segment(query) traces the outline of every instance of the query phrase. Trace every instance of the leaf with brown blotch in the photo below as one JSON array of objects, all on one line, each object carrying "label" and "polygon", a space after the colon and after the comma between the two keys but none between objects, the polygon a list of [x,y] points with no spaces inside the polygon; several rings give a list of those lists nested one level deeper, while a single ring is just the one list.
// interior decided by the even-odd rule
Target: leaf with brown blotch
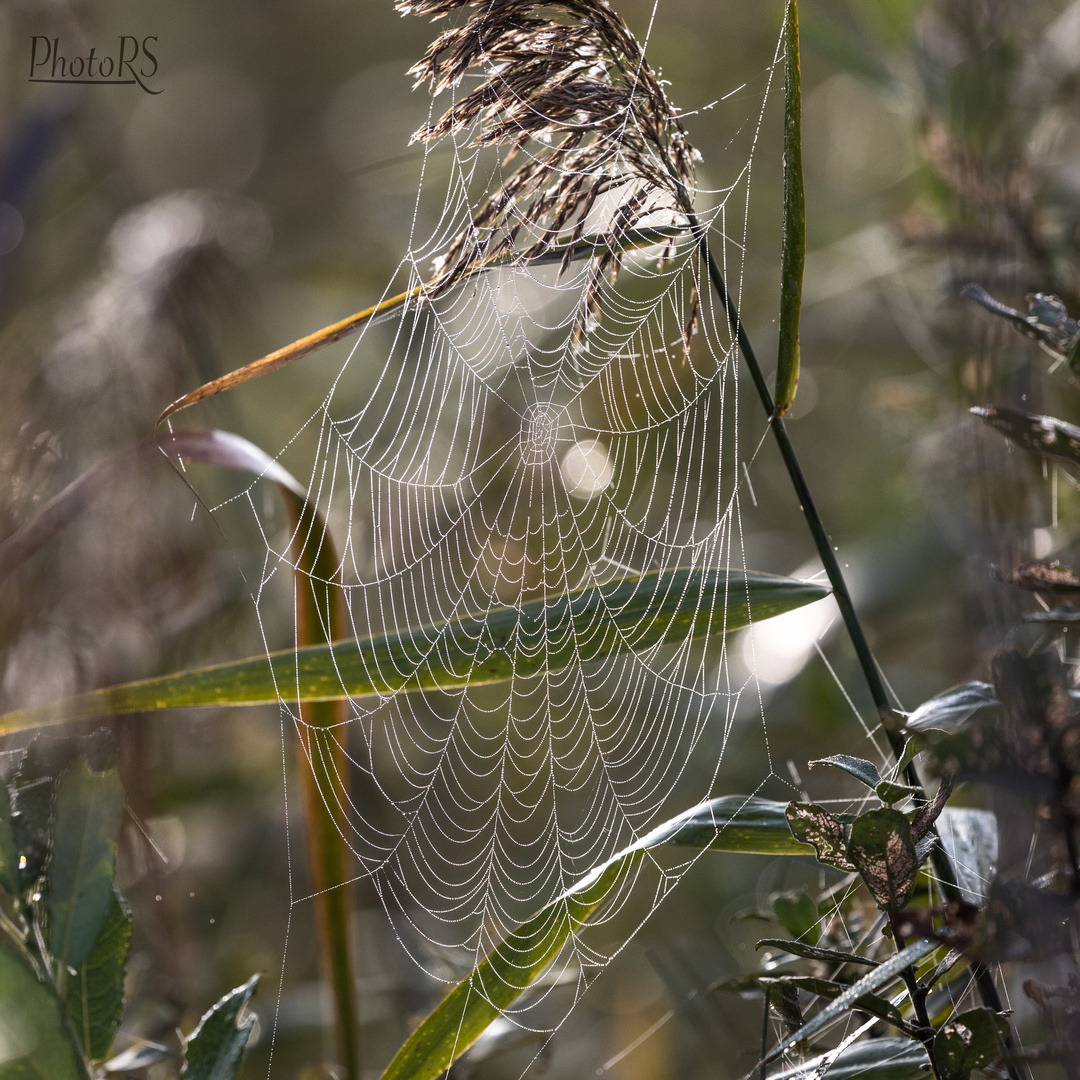
[{"label": "leaf with brown blotch", "polygon": [[852,824],[847,847],[848,857],[857,869],[879,905],[886,910],[896,910],[904,906],[915,887],[919,864],[911,827],[906,817],[899,811],[892,809],[881,809],[863,814]]},{"label": "leaf with brown blotch", "polygon": [[1080,593],[1080,579],[1072,568],[1063,566],[1058,562],[1032,561],[1021,565],[1008,572],[995,572],[998,579],[1004,583],[1016,586],[1030,591],[1063,594],[1073,594]]},{"label": "leaf with brown blotch", "polygon": [[788,807],[786,817],[793,836],[798,840],[814,847],[819,861],[849,872],[858,869],[846,854],[846,829],[843,823],[822,807],[812,804],[791,802]]}]

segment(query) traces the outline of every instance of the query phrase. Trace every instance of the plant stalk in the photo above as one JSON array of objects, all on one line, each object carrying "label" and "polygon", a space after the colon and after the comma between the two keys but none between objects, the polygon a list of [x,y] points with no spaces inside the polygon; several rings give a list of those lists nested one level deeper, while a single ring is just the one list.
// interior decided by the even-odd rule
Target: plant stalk
[{"label": "plant stalk", "polygon": [[[301,784],[310,881],[316,907],[316,919],[322,966],[329,979],[334,1003],[336,1047],[345,1080],[360,1080],[362,1064],[359,1003],[350,929],[353,906],[349,854],[334,813],[348,762],[338,736],[347,718],[347,701],[306,702],[299,706],[301,721],[297,728],[299,748],[298,770]],[[288,489],[282,486],[298,550],[296,579],[298,646],[325,644],[340,636],[342,623],[339,597],[330,583],[337,561],[329,534],[318,512]]]},{"label": "plant stalk", "polygon": [[[897,761],[903,756],[905,741],[854,606],[840,566],[812,497],[782,417],[777,415],[773,398],[736,306],[727,289],[721,272],[711,252],[705,232],[696,216],[690,211],[688,217],[702,255],[706,261],[711,282],[726,311],[728,321],[755,385],[828,578],[868,688],[878,713],[879,721]],[[943,894],[950,902],[963,900],[948,852],[939,843],[934,846],[932,858]],[[1002,1012],[1002,1002],[992,976],[984,964],[973,964],[973,972],[983,1003],[998,1012]],[[923,805],[928,799],[912,762],[904,770],[905,781],[916,790],[915,801]],[[1023,1074],[1009,1061],[1007,1068],[1011,1080],[1022,1080]],[[1013,1045],[1012,1036],[1006,1040],[1007,1048]]]}]

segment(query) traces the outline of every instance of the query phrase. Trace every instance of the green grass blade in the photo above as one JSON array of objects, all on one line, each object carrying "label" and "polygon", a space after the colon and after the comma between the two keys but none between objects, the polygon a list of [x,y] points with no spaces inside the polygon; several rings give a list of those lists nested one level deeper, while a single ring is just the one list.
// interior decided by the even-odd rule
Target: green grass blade
[{"label": "green grass blade", "polygon": [[577,662],[596,662],[612,655],[729,631],[819,600],[830,592],[825,586],[766,574],[682,569],[647,574],[479,615],[466,615],[440,624],[366,639],[288,650],[264,656],[101,689],[44,707],[15,711],[0,718],[0,734],[87,717],[192,706],[270,703],[278,700],[321,701],[432,688],[452,689],[561,670]]},{"label": "green grass blade", "polygon": [[565,944],[636,864],[647,849],[668,845],[703,847],[732,852],[776,854],[807,854],[813,850],[793,840],[786,822],[784,803],[739,795],[714,799],[695,807],[662,824],[600,866],[509,934],[442,1002],[403,1045],[383,1075],[382,1080],[434,1080],[471,1046],[489,1024],[509,1008],[559,954]]},{"label": "green grass blade", "polygon": [[779,339],[775,397],[775,415],[784,415],[793,403],[798,385],[800,361],[799,331],[803,274],[805,259],[805,203],[801,151],[801,88],[797,0],[789,0],[784,29],[785,63],[784,170],[784,198]]}]

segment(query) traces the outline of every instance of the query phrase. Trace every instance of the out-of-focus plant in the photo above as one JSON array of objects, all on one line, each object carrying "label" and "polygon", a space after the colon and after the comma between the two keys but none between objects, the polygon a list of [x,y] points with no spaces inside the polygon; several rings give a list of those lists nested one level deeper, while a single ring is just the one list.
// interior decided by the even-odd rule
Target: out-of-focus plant
[{"label": "out-of-focus plant", "polygon": [[[171,1057],[169,1048],[150,1044],[110,1056],[123,1012],[125,970],[133,929],[131,913],[115,882],[118,839],[125,798],[116,766],[114,743],[106,729],[82,739],[39,736],[27,747],[10,787],[0,781],[0,891],[7,896],[0,920],[0,1076],[8,1080],[34,1075],[55,1080],[92,1080],[100,1071],[128,1073]],[[183,1044],[183,1062],[179,1075],[186,1080],[229,1080],[236,1075],[255,1016],[241,1011],[256,990],[257,975],[212,1006]]]}]

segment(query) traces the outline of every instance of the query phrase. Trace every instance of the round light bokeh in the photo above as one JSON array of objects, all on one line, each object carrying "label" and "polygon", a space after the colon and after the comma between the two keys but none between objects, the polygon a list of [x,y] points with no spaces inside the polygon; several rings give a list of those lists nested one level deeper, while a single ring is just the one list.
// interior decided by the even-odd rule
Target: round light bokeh
[{"label": "round light bokeh", "polygon": [[561,462],[561,470],[566,489],[571,496],[582,499],[590,499],[607,488],[613,479],[613,469],[606,446],[596,440],[585,440],[575,443],[564,455]]}]

